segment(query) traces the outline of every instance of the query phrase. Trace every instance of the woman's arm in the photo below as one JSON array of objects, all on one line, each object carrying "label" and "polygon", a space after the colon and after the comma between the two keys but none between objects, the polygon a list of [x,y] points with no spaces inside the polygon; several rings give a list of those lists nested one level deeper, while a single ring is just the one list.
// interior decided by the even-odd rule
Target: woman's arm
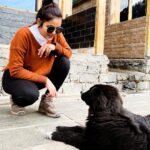
[{"label": "woman's arm", "polygon": [[25,56],[27,52],[28,48],[28,40],[26,34],[26,28],[21,28],[16,34],[13,39],[11,43],[10,49],[9,66],[9,70],[12,77],[23,79],[32,80],[30,81],[38,82],[46,84],[47,77],[38,74],[28,70],[24,68],[24,62]]},{"label": "woman's arm", "polygon": [[70,47],[62,33],[61,33],[57,35],[57,39],[56,37],[54,41],[55,42],[56,50],[58,54],[59,55],[63,55],[67,57],[68,58],[70,58],[72,54],[71,48]]}]

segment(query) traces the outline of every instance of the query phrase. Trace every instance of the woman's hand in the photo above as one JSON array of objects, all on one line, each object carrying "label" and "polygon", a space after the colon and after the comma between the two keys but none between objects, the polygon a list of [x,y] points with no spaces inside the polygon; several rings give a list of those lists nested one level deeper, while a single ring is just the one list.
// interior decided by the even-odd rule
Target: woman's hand
[{"label": "woman's hand", "polygon": [[55,87],[51,81],[47,78],[46,82],[46,86],[49,92],[47,95],[51,97],[53,97],[57,96],[57,92]]},{"label": "woman's hand", "polygon": [[44,44],[39,50],[38,48],[38,56],[41,57],[44,55],[46,56],[44,57],[48,57],[50,53],[50,52],[55,50],[55,45],[53,44],[46,44],[48,43]]}]

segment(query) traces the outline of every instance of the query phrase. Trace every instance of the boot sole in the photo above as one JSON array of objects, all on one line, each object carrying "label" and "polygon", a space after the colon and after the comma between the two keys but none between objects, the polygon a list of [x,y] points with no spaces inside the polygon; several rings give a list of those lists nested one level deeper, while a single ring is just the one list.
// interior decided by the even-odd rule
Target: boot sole
[{"label": "boot sole", "polygon": [[53,114],[45,112],[43,109],[39,109],[38,112],[42,113],[49,117],[56,118],[60,118],[60,115],[58,114]]},{"label": "boot sole", "polygon": [[11,114],[19,116],[23,116],[27,113],[25,111],[21,111],[17,112],[10,111],[11,113]]}]

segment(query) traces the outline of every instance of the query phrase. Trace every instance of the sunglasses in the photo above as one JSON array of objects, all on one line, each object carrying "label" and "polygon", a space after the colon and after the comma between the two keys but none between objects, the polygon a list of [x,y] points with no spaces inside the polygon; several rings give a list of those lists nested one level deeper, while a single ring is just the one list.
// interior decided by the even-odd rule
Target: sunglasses
[{"label": "sunglasses", "polygon": [[53,33],[55,30],[56,34],[57,34],[61,33],[64,29],[62,27],[58,27],[50,26],[47,28],[47,33]]}]

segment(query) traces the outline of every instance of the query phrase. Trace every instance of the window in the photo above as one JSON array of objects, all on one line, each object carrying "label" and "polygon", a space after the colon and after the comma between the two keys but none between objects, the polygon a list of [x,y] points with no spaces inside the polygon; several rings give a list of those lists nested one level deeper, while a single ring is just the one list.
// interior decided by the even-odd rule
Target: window
[{"label": "window", "polygon": [[78,5],[87,1],[89,0],[73,0],[73,8],[74,6],[78,6]]},{"label": "window", "polygon": [[14,8],[26,10],[35,11],[35,1],[37,0],[22,0],[24,1],[20,0],[0,0],[0,6],[4,6]]},{"label": "window", "polygon": [[146,0],[133,0],[132,3],[132,17],[133,19],[136,18],[143,16],[146,16]]},{"label": "window", "polygon": [[146,6],[147,8],[146,0],[120,0],[120,22],[125,21],[131,19],[137,18],[139,17],[146,16]]},{"label": "window", "polygon": [[120,20],[121,22],[124,21],[128,20],[128,0],[121,0],[121,1],[120,5],[121,3],[120,9],[121,7],[120,16]]}]

